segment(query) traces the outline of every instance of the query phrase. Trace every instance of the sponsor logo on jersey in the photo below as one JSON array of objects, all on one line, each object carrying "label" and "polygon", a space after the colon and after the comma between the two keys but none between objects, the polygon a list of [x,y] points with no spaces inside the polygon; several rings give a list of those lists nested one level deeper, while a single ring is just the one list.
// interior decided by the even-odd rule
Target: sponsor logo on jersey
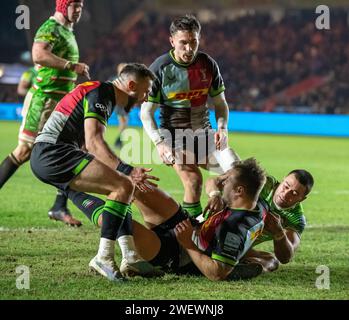
[{"label": "sponsor logo on jersey", "polygon": [[95,106],[95,107],[99,109],[104,113],[108,114],[109,116],[108,108],[104,105],[100,103],[96,103]]},{"label": "sponsor logo on jersey", "polygon": [[208,94],[208,88],[204,88],[206,89],[189,90],[191,91],[183,92],[171,92],[168,94],[168,98],[170,99],[177,100],[190,100],[197,99],[203,96]]}]

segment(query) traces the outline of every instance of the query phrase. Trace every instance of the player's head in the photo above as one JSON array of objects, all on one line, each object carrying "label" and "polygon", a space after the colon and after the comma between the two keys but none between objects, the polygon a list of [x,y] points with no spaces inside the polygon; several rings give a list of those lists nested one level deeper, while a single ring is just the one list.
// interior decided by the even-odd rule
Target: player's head
[{"label": "player's head", "polygon": [[58,12],[62,13],[65,18],[71,23],[78,23],[81,17],[83,6],[83,0],[56,0],[56,12]]},{"label": "player's head", "polygon": [[127,64],[128,63],[123,62],[121,63],[120,63],[117,65],[115,71],[116,69],[116,73],[118,77],[119,76],[122,70]]},{"label": "player's head", "polygon": [[180,63],[187,64],[192,62],[195,58],[199,46],[201,26],[199,21],[192,15],[185,15],[179,17],[172,21],[170,28],[170,42],[174,50],[174,55],[176,60]]},{"label": "player's head", "polygon": [[257,201],[260,192],[266,180],[266,176],[264,171],[253,157],[248,159],[234,162],[234,167],[227,172],[223,181],[223,199],[227,204],[231,204],[235,200],[239,198],[249,201]]},{"label": "player's head", "polygon": [[122,69],[117,79],[120,83],[121,82],[125,91],[129,97],[129,101],[125,110],[129,111],[131,107],[136,104],[140,104],[147,100],[149,94],[151,90],[154,79],[155,81],[155,76],[152,71],[147,68],[144,64],[136,63],[127,63]]},{"label": "player's head", "polygon": [[314,180],[312,176],[308,171],[301,169],[297,169],[291,171],[283,180],[278,186],[275,191],[273,197],[273,201],[280,209],[285,209],[293,207],[300,202],[306,199],[306,196],[310,193],[314,183]]}]

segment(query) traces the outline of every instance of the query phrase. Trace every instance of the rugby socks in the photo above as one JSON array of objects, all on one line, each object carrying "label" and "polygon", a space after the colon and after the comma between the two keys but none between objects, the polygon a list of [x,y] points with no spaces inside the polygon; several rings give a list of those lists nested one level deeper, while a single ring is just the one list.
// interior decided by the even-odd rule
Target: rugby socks
[{"label": "rugby socks", "polygon": [[202,214],[202,207],[200,201],[199,202],[193,203],[191,203],[183,202],[183,206],[182,206],[185,211],[190,215],[188,216],[195,218]]},{"label": "rugby socks", "polygon": [[97,226],[98,226],[98,220],[103,211],[105,203],[104,201],[96,197],[82,192],[78,192],[73,190],[69,190],[67,193],[68,197],[74,204],[77,207],[84,213],[87,218]]},{"label": "rugby socks", "polygon": [[1,164],[0,167],[0,190],[3,186],[8,180],[16,171],[19,167],[21,165],[13,155],[14,154],[12,154],[7,157],[4,160]]},{"label": "rugby socks", "polygon": [[119,229],[123,222],[126,216],[128,211],[129,205],[116,201],[107,199],[104,206],[102,214],[103,218],[101,234],[101,238],[104,238],[112,240],[116,240],[119,230]]},{"label": "rugby socks", "polygon": [[132,229],[132,211],[130,207],[129,206],[127,214],[121,225],[119,229],[118,236],[118,242],[121,250],[122,256],[123,259],[127,260],[128,263],[134,263],[138,261],[143,260],[136,251]]},{"label": "rugby socks", "polygon": [[52,207],[50,210],[52,211],[56,211],[65,208],[67,208],[67,201],[68,199],[64,192],[60,191],[62,190],[57,190],[57,193],[54,205]]}]

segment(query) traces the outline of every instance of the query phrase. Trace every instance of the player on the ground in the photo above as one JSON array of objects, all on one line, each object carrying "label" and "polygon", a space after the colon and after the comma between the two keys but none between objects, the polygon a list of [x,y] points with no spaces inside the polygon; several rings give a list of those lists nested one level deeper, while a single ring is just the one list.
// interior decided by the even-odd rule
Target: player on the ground
[{"label": "player on the ground", "polygon": [[[4,185],[9,178],[14,174],[19,167],[29,160],[34,141],[38,133],[43,127],[48,118],[58,102],[67,93],[73,89],[78,75],[82,75],[89,78],[89,67],[83,63],[79,63],[79,52],[77,43],[73,31],[74,25],[79,22],[83,8],[83,0],[56,0],[56,10],[54,16],[50,17],[38,30],[35,36],[32,51],[32,55],[37,73],[32,86],[28,92],[25,99],[23,109],[23,120],[20,128],[18,145],[14,150],[0,165],[0,189]],[[49,217],[56,220],[60,220],[68,224],[76,226],[80,226],[81,222],[72,217],[67,207],[67,199],[63,193],[58,190],[57,196],[54,204],[49,211]]]},{"label": "player on the ground", "polygon": [[[188,219],[188,215],[173,198],[166,193],[157,188],[145,193],[140,192],[136,190],[134,202],[140,210],[148,228],[133,220],[133,233],[137,250],[144,259],[168,272],[203,274],[212,280],[236,279],[239,272],[237,264],[251,246],[263,227],[263,218],[268,207],[261,202],[257,203],[258,195],[265,181],[265,176],[263,171],[253,158],[235,163],[235,168],[220,177],[224,182],[223,195],[226,205],[224,210],[212,216],[205,222],[200,224],[193,218]],[[92,219],[90,212],[82,204],[88,201],[96,207],[99,199],[81,192],[69,191],[69,197],[96,225],[101,224],[104,218],[97,217],[97,213]],[[262,267],[257,264],[258,269],[248,271],[261,273]],[[126,219],[132,220],[129,214]],[[132,270],[127,274],[132,276]]]},{"label": "player on the ground", "polygon": [[[202,188],[202,174],[199,167],[207,169],[209,165],[208,159],[216,149],[224,150],[227,145],[227,126],[229,110],[224,94],[225,86],[216,61],[204,52],[198,51],[200,39],[201,26],[198,20],[192,15],[184,15],[172,21],[170,28],[170,42],[173,48],[167,53],[157,58],[150,67],[157,77],[148,101],[141,106],[141,118],[145,130],[156,146],[160,157],[165,164],[173,166],[182,181],[184,188],[183,208],[193,217],[199,216],[202,212],[200,200]],[[217,132],[212,130],[209,118],[209,112],[207,104],[208,97],[212,97],[218,128]],[[156,123],[154,117],[154,111],[160,106],[160,129]],[[186,138],[183,144],[183,134]]]},{"label": "player on the ground", "polygon": [[[274,247],[274,252],[272,253],[261,251],[251,248],[247,253],[242,261],[243,265],[254,264],[262,264],[264,273],[274,271],[278,268],[280,263],[285,264],[290,262],[300,244],[301,236],[306,224],[303,207],[301,202],[305,200],[312,189],[314,182],[312,175],[307,171],[302,169],[292,170],[280,183],[273,176],[268,176],[265,184],[260,194],[260,199],[268,203],[269,207],[269,211],[265,220],[265,227],[262,234],[258,237],[254,245],[258,244],[265,241],[273,241]],[[224,187],[220,178],[209,178],[206,183],[206,191],[209,196],[209,201],[206,209],[213,213],[221,210],[224,206],[224,202],[221,195],[221,191]]]},{"label": "player on the ground", "polygon": [[63,191],[72,190],[108,195],[106,202],[101,201],[94,206],[91,202],[85,201],[82,205],[91,212],[91,216],[102,214],[103,220],[100,243],[98,253],[90,262],[90,267],[112,281],[122,278],[114,259],[115,251],[115,242],[117,238],[127,264],[127,268],[131,268],[134,273],[141,275],[154,275],[154,268],[140,257],[135,249],[132,234],[132,225],[124,219],[127,213],[131,210],[129,205],[133,197],[135,183],[140,190],[145,191],[152,187],[149,179],[158,179],[147,174],[152,169],[135,168],[122,162],[111,150],[104,139],[105,128],[115,105],[122,107],[128,110],[137,103],[141,103],[146,100],[155,76],[146,66],[136,63],[126,65],[116,80],[112,82],[102,82],[94,81],[86,82],[80,85],[60,101],[36,139],[31,155],[30,163],[33,172],[38,179]]}]

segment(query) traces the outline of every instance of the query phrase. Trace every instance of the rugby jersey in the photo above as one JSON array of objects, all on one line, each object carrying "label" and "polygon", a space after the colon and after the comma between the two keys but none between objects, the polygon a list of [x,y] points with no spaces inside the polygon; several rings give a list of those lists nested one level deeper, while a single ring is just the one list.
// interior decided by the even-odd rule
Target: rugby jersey
[{"label": "rugby jersey", "polygon": [[152,91],[149,96],[148,101],[160,104],[160,127],[168,129],[176,128],[181,129],[201,129],[211,128],[207,103],[208,96],[215,97],[225,90],[223,79],[220,73],[219,68],[215,60],[205,53],[199,51],[196,56],[193,62],[189,64],[182,64],[175,60],[173,50],[171,51],[159,57],[151,64],[150,68],[155,74],[157,78],[153,83]]},{"label": "rugby jersey", "polygon": [[213,259],[232,265],[235,265],[245,253],[249,250],[253,243],[261,232],[264,226],[264,219],[268,209],[267,203],[259,202],[255,210],[235,209],[226,208],[222,211],[213,215],[204,222],[198,233],[194,234],[193,239],[197,246],[209,256]]},{"label": "rugby jersey", "polygon": [[[39,28],[35,35],[34,42],[41,42],[48,43],[51,47],[53,54],[61,58],[77,63],[79,60],[79,51],[75,36],[72,30],[62,25],[53,17],[51,17]],[[37,75],[34,80],[33,87],[47,93],[65,94],[72,90],[75,86],[75,83],[77,79],[77,73],[70,70],[64,70],[38,65],[36,65]]]},{"label": "rugby jersey", "polygon": [[[268,203],[271,212],[280,216],[281,218],[281,224],[283,228],[295,230],[300,236],[303,231],[306,225],[306,219],[304,215],[303,207],[301,203],[296,204],[294,207],[286,209],[281,210],[276,207],[273,201],[274,192],[280,183],[272,176],[268,176],[265,184],[260,194],[259,198]],[[273,239],[271,235],[265,230],[258,238],[255,243],[256,244]]]},{"label": "rugby jersey", "polygon": [[40,142],[45,142],[54,144],[59,143],[65,143],[72,144],[81,149],[84,144],[84,120],[88,118],[95,118],[106,126],[115,106],[115,93],[113,84],[109,82],[90,81],[79,85],[59,102],[46,123],[43,129],[36,138],[35,143]]}]

